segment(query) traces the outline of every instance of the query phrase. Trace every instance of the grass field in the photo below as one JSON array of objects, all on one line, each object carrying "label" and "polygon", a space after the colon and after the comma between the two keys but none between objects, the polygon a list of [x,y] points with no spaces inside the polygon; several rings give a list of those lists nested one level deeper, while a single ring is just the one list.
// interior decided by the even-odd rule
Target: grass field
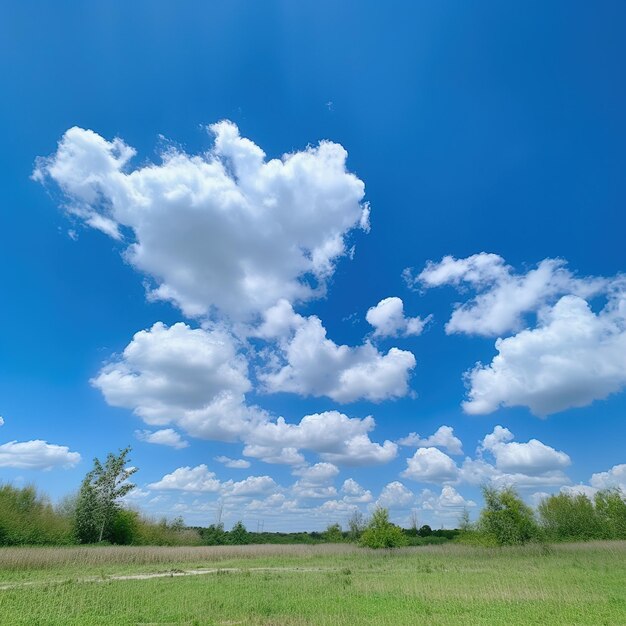
[{"label": "grass field", "polygon": [[374,624],[626,624],[626,541],[497,549],[447,545],[374,552],[346,545],[296,546],[259,546],[196,548],[0,548],[0,625],[179,624],[347,625]]}]

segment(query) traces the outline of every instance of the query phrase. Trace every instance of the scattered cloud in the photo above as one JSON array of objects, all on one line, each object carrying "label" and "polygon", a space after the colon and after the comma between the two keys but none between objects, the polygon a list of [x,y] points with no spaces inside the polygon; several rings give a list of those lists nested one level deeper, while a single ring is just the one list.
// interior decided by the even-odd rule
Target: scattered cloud
[{"label": "scattered cloud", "polygon": [[455,455],[459,455],[463,454],[462,443],[460,439],[455,436],[453,428],[449,426],[443,425],[431,436],[424,438],[420,437],[417,433],[413,432],[406,437],[400,439],[397,443],[402,446],[423,448],[428,447],[433,447],[445,449],[451,454]]},{"label": "scattered cloud", "polygon": [[397,337],[416,336],[421,334],[432,316],[424,318],[416,317],[405,317],[403,301],[398,297],[389,297],[380,301],[376,306],[372,307],[367,311],[366,318],[367,322],[375,329],[373,335],[375,337]]},{"label": "scattered cloud", "polygon": [[626,289],[611,294],[605,307],[598,313],[594,313],[587,302],[578,296],[564,296],[552,307],[544,310],[537,327],[496,342],[497,354],[489,365],[478,364],[467,374],[468,398],[463,404],[464,411],[471,414],[484,414],[493,412],[501,406],[526,406],[536,415],[543,416],[573,407],[581,407],[620,391],[626,386]]},{"label": "scattered cloud", "polygon": [[399,481],[393,481],[384,487],[374,505],[374,507],[383,507],[389,509],[407,509],[415,504],[415,494]]},{"label": "scattered cloud", "polygon": [[145,442],[173,447],[177,449],[181,449],[189,446],[189,443],[181,438],[180,434],[173,429],[169,428],[155,431],[145,430],[136,430],[135,433],[136,438]]},{"label": "scattered cloud", "polygon": [[424,448],[419,448],[411,458],[407,459],[407,467],[401,474],[402,477],[415,481],[431,483],[441,483],[455,481],[458,476],[459,470],[454,461],[446,454],[434,447],[428,447]]},{"label": "scattered cloud", "polygon": [[250,467],[251,463],[244,459],[233,459],[226,456],[216,456],[214,460],[225,465],[225,467],[233,469],[246,469]]},{"label": "scattered cloud", "polygon": [[59,467],[68,468],[75,466],[81,459],[81,455],[77,452],[70,451],[68,447],[48,443],[42,440],[32,440],[23,442],[11,441],[0,445],[0,467],[7,467],[21,469],[48,470]]},{"label": "scattered cloud", "polygon": [[613,466],[610,470],[604,472],[594,473],[590,479],[590,483],[593,488],[597,490],[601,489],[618,488],[622,490],[626,495],[626,463]]}]

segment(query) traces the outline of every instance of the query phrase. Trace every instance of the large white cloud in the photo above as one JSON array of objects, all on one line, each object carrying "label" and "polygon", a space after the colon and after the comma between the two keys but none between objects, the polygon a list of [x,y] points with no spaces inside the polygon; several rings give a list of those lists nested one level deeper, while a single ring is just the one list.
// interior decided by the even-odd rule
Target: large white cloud
[{"label": "large white cloud", "polygon": [[69,468],[81,461],[81,455],[77,452],[70,451],[68,447],[48,443],[42,440],[21,441],[10,441],[0,445],[0,467],[7,467],[21,469],[29,469],[48,470],[58,467]]},{"label": "large white cloud", "polygon": [[192,329],[182,322],[168,327],[159,321],[149,329],[138,332],[120,356],[104,367],[92,381],[93,385],[101,390],[109,404],[131,409],[147,423],[153,425],[177,424],[187,432],[198,437],[230,441],[238,439],[251,425],[254,419],[261,419],[260,412],[246,407],[244,395],[251,387],[247,373],[247,361],[237,354],[235,342],[228,333],[218,330]]},{"label": "large white cloud", "polygon": [[498,470],[511,474],[525,474],[531,476],[537,476],[555,471],[563,470],[571,464],[571,458],[562,451],[558,451],[536,439],[532,439],[524,443],[513,441],[514,436],[509,429],[497,425],[493,432],[484,438],[482,444],[482,450],[491,453],[495,459],[495,465]]},{"label": "large white cloud", "polygon": [[369,341],[358,347],[339,345],[326,337],[326,330],[317,316],[310,316],[306,318],[294,313],[288,303],[280,302],[265,314],[264,321],[258,332],[262,337],[274,337],[282,335],[279,352],[274,353],[269,365],[259,372],[259,377],[268,392],[291,392],[309,396],[327,396],[339,402],[346,403],[361,399],[377,401],[405,396],[409,392],[408,383],[410,372],[415,366],[415,358],[411,352],[392,347],[387,353],[379,352]]},{"label": "large white cloud", "polygon": [[421,493],[419,499],[420,507],[424,510],[433,511],[439,516],[443,516],[458,517],[461,510],[467,508],[471,508],[476,506],[476,502],[464,498],[455,488],[450,485],[444,485],[439,495],[434,493],[428,489],[424,489]]},{"label": "large white cloud", "polygon": [[374,505],[375,506],[391,509],[407,509],[414,505],[415,501],[415,494],[399,481],[393,481],[384,487]]},{"label": "large white cloud", "polygon": [[188,316],[205,316],[215,309],[234,319],[249,318],[283,298],[293,302],[321,295],[339,257],[346,253],[346,237],[354,228],[368,229],[369,208],[363,203],[364,183],[346,170],[346,151],[340,145],[328,141],[266,162],[264,152],[251,141],[240,136],[237,126],[225,120],[209,128],[215,136],[214,148],[206,154],[189,155],[171,146],[161,156],[162,162],[131,169],[130,161],[136,152],[119,138],[109,142],[91,130],[73,127],[62,136],[55,154],[37,162],[34,179],[54,181],[66,195],[66,209],[89,226],[129,243],[124,255],[134,267],[152,277],[156,284],[151,297],[174,301]]},{"label": "large white cloud", "polygon": [[573,294],[585,297],[593,295],[606,288],[608,280],[599,278],[576,278],[565,266],[565,262],[560,259],[546,259],[540,262],[537,267],[523,274],[516,274],[500,256],[483,252],[463,259],[446,256],[439,263],[428,262],[425,268],[417,277],[413,277],[410,271],[404,271],[410,285],[432,288],[448,284],[458,287],[466,285],[474,289],[477,295],[465,303],[457,305],[446,327],[446,332],[498,336],[509,331],[517,331],[524,326],[524,315],[538,310],[560,295]]},{"label": "large white cloud", "polygon": [[411,458],[407,459],[407,467],[401,474],[402,477],[421,482],[436,483],[441,483],[453,481],[457,479],[459,470],[454,461],[447,455],[434,447],[429,447],[425,448],[419,448]]},{"label": "large white cloud", "polygon": [[564,296],[552,307],[544,310],[537,328],[523,331],[514,336],[496,341],[497,354],[489,365],[479,364],[467,374],[468,399],[463,405],[465,411],[471,414],[491,413],[501,406],[526,406],[536,415],[543,416],[573,407],[581,407],[623,389],[626,385],[626,291],[618,291],[611,294],[605,307],[598,313],[593,312],[588,303],[578,296]]},{"label": "large white cloud", "polygon": [[460,439],[454,435],[454,431],[452,427],[443,425],[431,436],[423,438],[418,434],[414,432],[396,442],[402,446],[423,448],[428,447],[435,447],[445,449],[451,454],[455,455],[459,455],[463,454],[462,443]]},{"label": "large white cloud", "polygon": [[375,306],[370,308],[367,312],[366,319],[369,324],[374,327],[374,337],[383,337],[416,336],[422,333],[426,324],[430,321],[430,316],[423,319],[419,317],[405,317],[403,301],[398,297],[389,297],[382,300]]},{"label": "large white cloud", "polygon": [[171,490],[193,492],[219,492],[221,488],[221,482],[216,476],[214,472],[210,471],[204,463],[195,467],[186,466],[178,468],[172,472],[164,476],[158,481],[147,486],[151,489],[158,490]]}]

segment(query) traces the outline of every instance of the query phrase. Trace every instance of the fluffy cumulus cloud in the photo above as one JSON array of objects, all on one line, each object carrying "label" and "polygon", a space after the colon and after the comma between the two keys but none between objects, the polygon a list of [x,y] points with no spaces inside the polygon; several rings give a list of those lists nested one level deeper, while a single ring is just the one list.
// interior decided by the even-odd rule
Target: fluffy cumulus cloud
[{"label": "fluffy cumulus cloud", "polygon": [[454,435],[454,431],[452,427],[443,425],[432,435],[424,438],[414,432],[396,442],[402,446],[423,448],[432,447],[446,449],[450,454],[459,455],[463,454],[462,443],[460,439]]},{"label": "fluffy cumulus cloud", "polygon": [[23,441],[25,442],[11,441],[0,445],[0,467],[5,467],[21,469],[49,470],[58,467],[69,468],[75,466],[81,459],[80,453],[71,451],[68,447],[48,443],[41,440]]},{"label": "fluffy cumulus cloud", "polygon": [[495,465],[498,470],[511,474],[526,474],[532,476],[536,476],[556,471],[561,471],[571,464],[570,457],[562,451],[558,451],[536,439],[532,439],[527,442],[523,443],[513,441],[514,437],[510,430],[498,425],[493,432],[485,437],[482,443],[482,450],[491,453],[495,459]]},{"label": "fluffy cumulus cloud", "polygon": [[476,502],[466,499],[451,485],[444,485],[439,495],[428,489],[424,489],[421,493],[418,500],[420,507],[424,510],[433,511],[439,516],[443,517],[450,516],[458,518],[459,513],[462,509],[476,507]]},{"label": "fluffy cumulus cloud", "polygon": [[363,399],[378,401],[405,396],[409,392],[408,384],[409,376],[416,363],[415,358],[411,352],[394,348],[383,354],[369,342],[355,347],[337,344],[326,336],[326,330],[317,316],[303,317],[295,313],[288,303],[280,302],[265,314],[263,323],[258,332],[262,337],[281,337],[278,350],[273,352],[269,364],[257,374],[268,392],[292,392],[307,396],[325,396],[342,403]]},{"label": "fluffy cumulus cloud", "polygon": [[173,429],[168,428],[166,429],[161,429],[156,431],[140,430],[135,431],[135,436],[141,441],[149,443],[164,445],[178,449],[186,448],[190,444],[181,438],[180,434]]},{"label": "fluffy cumulus cloud", "polygon": [[402,472],[401,476],[408,479],[421,482],[434,483],[441,483],[453,481],[457,479],[459,470],[454,461],[446,454],[434,447],[427,447],[425,448],[419,448],[411,458],[407,459],[407,468]]},{"label": "fluffy cumulus cloud", "polygon": [[345,480],[341,488],[341,491],[344,495],[343,500],[349,503],[369,503],[373,498],[371,491],[366,489],[353,479],[350,478]]},{"label": "fluffy cumulus cloud", "polygon": [[450,285],[458,287],[468,287],[476,292],[475,297],[464,303],[457,305],[445,328],[447,333],[462,333],[489,336],[498,336],[511,331],[516,331],[524,326],[524,315],[539,310],[557,296],[565,294],[574,294],[583,297],[593,296],[606,288],[608,282],[604,279],[575,277],[565,266],[565,261],[558,259],[546,259],[540,262],[537,267],[523,274],[517,274],[500,256],[483,252],[463,259],[446,256],[439,263],[428,262],[424,270],[415,277],[410,270],[405,270],[405,277],[410,285],[428,288]]},{"label": "fluffy cumulus cloud", "polygon": [[571,295],[562,297],[556,304],[543,312],[537,327],[497,341],[496,346],[498,353],[488,365],[479,364],[467,374],[468,398],[463,405],[466,412],[473,414],[491,413],[501,406],[526,406],[536,415],[543,416],[573,407],[582,407],[623,389],[626,385],[626,289],[612,293],[603,309],[596,314],[584,299]]},{"label": "fluffy cumulus cloud", "polygon": [[181,322],[169,327],[158,321],[152,328],[136,333],[121,355],[103,368],[92,381],[93,385],[102,391],[108,403],[114,406],[130,408],[149,425],[165,425],[174,423],[193,436],[228,441],[236,440],[259,415],[245,405],[244,395],[251,387],[248,377],[246,360],[238,354],[234,341],[228,333],[218,330],[193,329]]},{"label": "fluffy cumulus cloud", "polygon": [[607,471],[593,474],[590,481],[591,485],[594,489],[601,489],[620,488],[626,495],[626,464],[619,464]]},{"label": "fluffy cumulus cloud", "polygon": [[423,319],[419,317],[405,317],[403,301],[398,297],[389,297],[382,300],[375,306],[370,308],[367,312],[366,319],[369,324],[374,327],[374,337],[383,337],[416,336],[422,333],[426,324],[430,321],[430,316]]},{"label": "fluffy cumulus cloud", "polygon": [[204,463],[193,468],[188,466],[179,468],[170,473],[165,475],[158,481],[149,485],[149,489],[160,490],[170,490],[192,492],[219,492],[221,487],[220,481],[216,476],[214,472],[210,471]]},{"label": "fluffy cumulus cloud", "polygon": [[152,297],[174,302],[189,316],[205,316],[216,310],[234,319],[250,318],[284,298],[295,303],[321,295],[338,259],[347,253],[346,238],[353,229],[368,229],[369,208],[363,203],[364,183],[346,169],[347,153],[341,145],[328,141],[269,161],[260,147],[240,135],[237,126],[227,120],[209,127],[215,138],[213,149],[206,154],[189,155],[171,146],[162,153],[160,164],[148,164],[132,169],[130,162],[136,151],[119,139],[108,141],[93,131],[72,127],[63,136],[54,155],[38,160],[33,178],[54,181],[66,196],[65,210],[86,224],[128,244],[124,256],[134,267],[155,281]]},{"label": "fluffy cumulus cloud", "polygon": [[393,481],[384,487],[375,503],[375,507],[383,507],[389,509],[407,509],[414,505],[415,501],[415,494],[399,481]]},{"label": "fluffy cumulus cloud", "polygon": [[249,435],[250,444],[244,449],[244,454],[265,460],[271,457],[280,459],[285,454],[297,464],[303,462],[303,458],[297,451],[303,449],[318,453],[325,462],[347,465],[364,465],[385,463],[396,457],[397,445],[389,441],[379,444],[371,441],[368,433],[375,428],[375,420],[370,416],[362,419],[349,417],[337,411],[329,411],[305,416],[296,424],[287,423],[283,418],[258,424]]}]

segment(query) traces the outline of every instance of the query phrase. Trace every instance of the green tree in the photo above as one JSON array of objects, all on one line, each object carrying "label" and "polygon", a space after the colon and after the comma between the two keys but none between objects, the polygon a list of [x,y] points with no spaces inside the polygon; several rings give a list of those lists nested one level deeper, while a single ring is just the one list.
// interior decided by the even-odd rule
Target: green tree
[{"label": "green tree", "polygon": [[338,523],[334,523],[329,525],[323,533],[323,537],[324,541],[331,543],[338,543],[343,541],[343,533],[341,527]]},{"label": "green tree", "polygon": [[351,541],[358,541],[362,534],[366,526],[364,517],[362,512],[357,509],[355,509],[348,521],[348,536]]},{"label": "green tree", "polygon": [[237,521],[231,530],[228,535],[229,542],[236,545],[244,545],[250,543],[250,536],[245,526],[242,521]]},{"label": "green tree", "polygon": [[574,540],[587,540],[602,537],[600,519],[592,501],[585,494],[576,494],[559,493],[550,496],[542,500],[538,507],[538,512],[541,526],[547,538],[555,541]]},{"label": "green tree", "polygon": [[406,545],[407,540],[401,529],[397,526],[389,521],[389,514],[387,509],[379,506],[374,512],[366,528],[361,537],[360,543],[365,546],[376,549],[383,548],[391,548]]},{"label": "green tree", "polygon": [[594,495],[594,502],[598,518],[602,531],[602,538],[611,539],[626,539],[626,503],[624,500],[624,494],[618,488],[612,488],[599,491]]},{"label": "green tree", "polygon": [[202,530],[202,536],[203,542],[207,545],[223,545],[227,543],[227,536],[224,530],[224,525],[221,523],[213,524]]},{"label": "green tree", "polygon": [[427,537],[433,534],[432,528],[429,525],[425,524],[420,528],[418,532],[419,536],[423,537]]},{"label": "green tree", "polygon": [[77,537],[81,543],[101,542],[104,538],[111,539],[112,524],[121,508],[120,499],[134,489],[135,485],[127,481],[136,472],[137,468],[127,466],[131,447],[126,447],[117,455],[109,453],[103,465],[98,458],[94,459],[94,467],[84,478],[77,499],[75,517],[75,529]]},{"label": "green tree", "polygon": [[478,525],[479,530],[488,538],[499,545],[510,545],[523,544],[538,537],[538,527],[535,520],[533,510],[524,503],[512,487],[500,489],[484,486],[482,490],[485,502],[485,506],[481,513]]}]

